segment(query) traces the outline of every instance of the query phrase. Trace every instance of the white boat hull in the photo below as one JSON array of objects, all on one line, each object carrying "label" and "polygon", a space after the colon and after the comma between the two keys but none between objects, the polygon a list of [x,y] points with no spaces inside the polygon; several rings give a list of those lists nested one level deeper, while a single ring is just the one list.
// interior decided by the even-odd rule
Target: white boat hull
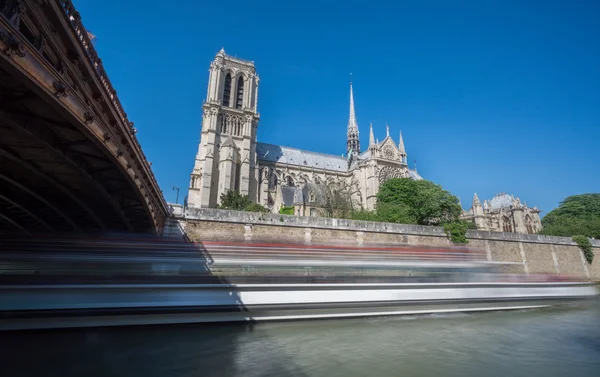
[{"label": "white boat hull", "polygon": [[215,322],[240,322],[405,315],[458,312],[526,309],[544,307],[594,297],[599,293],[592,283],[525,283],[389,284],[376,284],[243,284],[129,285],[86,285],[0,286],[0,330],[163,324]]}]

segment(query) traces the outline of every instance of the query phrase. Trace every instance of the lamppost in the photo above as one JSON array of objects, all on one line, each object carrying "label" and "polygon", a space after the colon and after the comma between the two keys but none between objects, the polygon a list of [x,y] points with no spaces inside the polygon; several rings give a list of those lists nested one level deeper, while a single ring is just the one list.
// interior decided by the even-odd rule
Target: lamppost
[{"label": "lamppost", "polygon": [[173,190],[176,190],[177,191],[176,198],[176,204],[178,204],[178,197],[180,188],[173,186]]}]

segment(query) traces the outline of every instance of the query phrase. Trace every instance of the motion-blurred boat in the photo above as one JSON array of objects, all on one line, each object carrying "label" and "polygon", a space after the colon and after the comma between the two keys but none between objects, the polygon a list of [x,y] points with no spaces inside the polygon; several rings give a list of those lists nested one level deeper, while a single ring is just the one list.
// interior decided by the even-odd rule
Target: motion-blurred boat
[{"label": "motion-blurred boat", "polygon": [[4,240],[0,263],[0,329],[17,329],[209,322],[288,320],[522,309],[537,308],[591,298],[598,294],[594,284],[551,275],[525,275],[513,273],[523,266],[517,263],[496,263],[488,261],[484,253],[464,247],[427,248],[406,246],[293,245],[289,244],[220,242],[186,243],[165,240],[120,238],[113,237],[96,239],[57,238]]}]

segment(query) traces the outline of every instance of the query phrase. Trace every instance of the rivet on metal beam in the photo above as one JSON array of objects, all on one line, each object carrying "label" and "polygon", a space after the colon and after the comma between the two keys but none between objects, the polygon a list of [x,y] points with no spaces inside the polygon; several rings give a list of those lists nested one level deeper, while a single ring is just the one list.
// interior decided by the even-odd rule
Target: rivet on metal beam
[{"label": "rivet on metal beam", "polygon": [[67,89],[65,85],[62,82],[58,81],[54,81],[53,84],[53,86],[55,90],[55,95],[57,98],[62,97],[66,97],[67,95]]},{"label": "rivet on metal beam", "polygon": [[90,124],[94,121],[94,117],[92,113],[87,111],[85,112],[84,113],[84,120],[85,124]]},{"label": "rivet on metal beam", "polygon": [[18,38],[11,33],[0,32],[0,38],[7,47],[2,51],[9,57],[14,54],[20,57],[25,57],[25,49],[23,45]]}]

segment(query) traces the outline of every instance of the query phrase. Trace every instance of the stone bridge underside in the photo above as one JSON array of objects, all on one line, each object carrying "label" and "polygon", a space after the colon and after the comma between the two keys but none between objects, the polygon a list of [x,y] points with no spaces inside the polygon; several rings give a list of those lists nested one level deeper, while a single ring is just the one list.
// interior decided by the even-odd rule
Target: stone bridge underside
[{"label": "stone bridge underside", "polygon": [[167,214],[167,208],[157,183],[135,136],[135,130],[125,114],[77,13],[69,2],[48,0],[28,1],[0,0],[0,233],[17,232],[33,233],[44,232],[116,232],[155,233],[161,231]]}]

